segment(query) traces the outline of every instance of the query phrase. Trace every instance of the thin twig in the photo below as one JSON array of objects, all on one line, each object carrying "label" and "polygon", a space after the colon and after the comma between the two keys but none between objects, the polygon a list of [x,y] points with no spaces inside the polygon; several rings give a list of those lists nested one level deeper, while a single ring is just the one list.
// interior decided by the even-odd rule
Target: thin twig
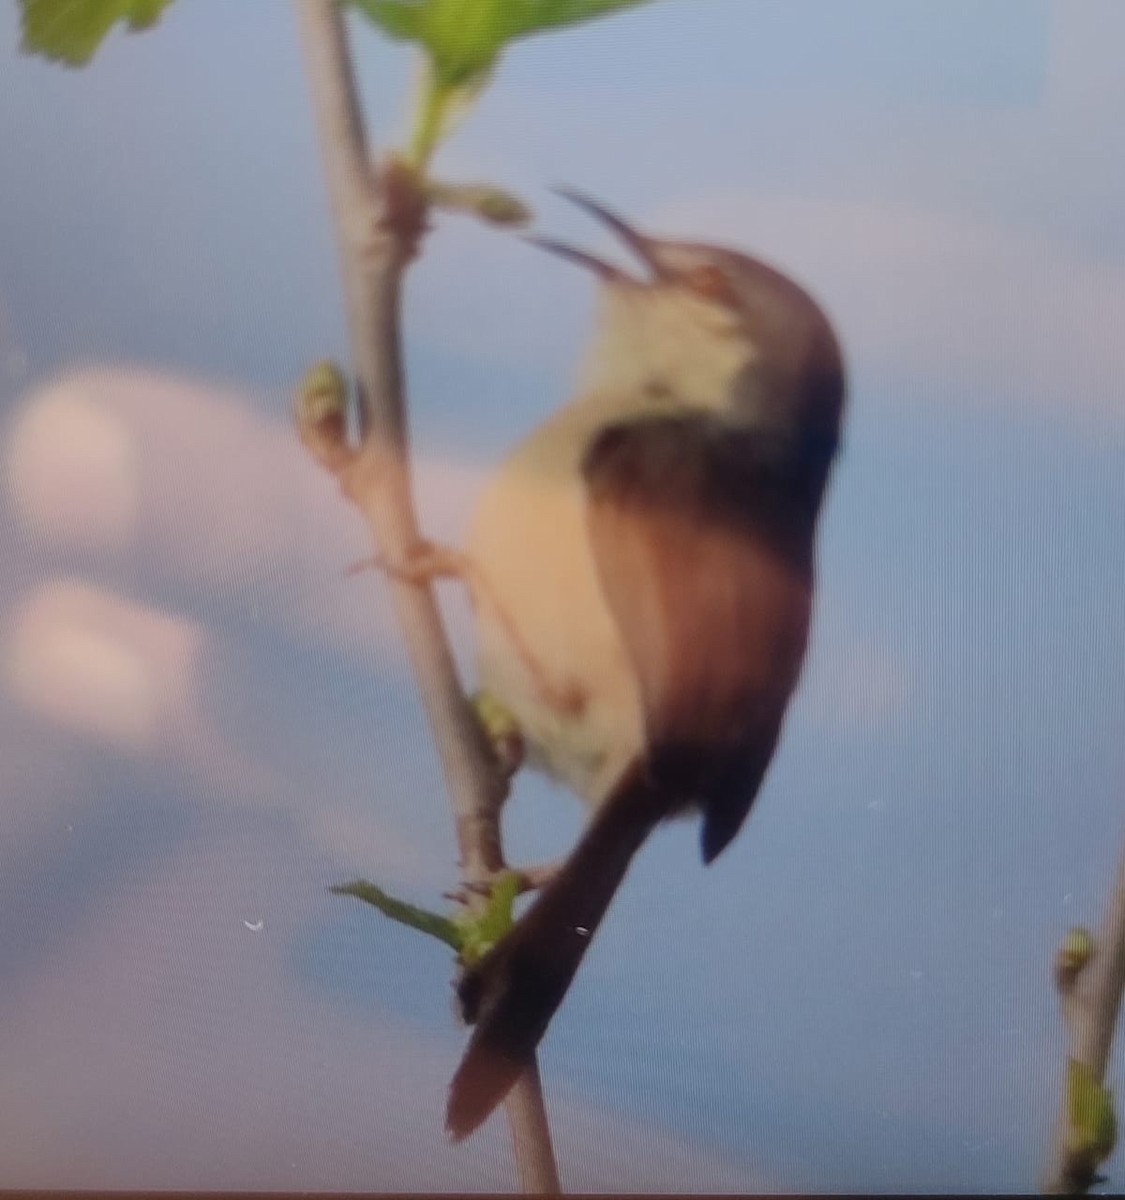
[{"label": "thin twig", "polygon": [[[421,540],[412,497],[399,320],[402,277],[424,230],[425,201],[408,170],[390,165],[376,175],[361,113],[344,20],[335,0],[295,0],[338,245],[353,363],[359,396],[361,440],[355,451],[342,457],[337,473],[346,494],[367,518],[379,553],[391,562],[404,561]],[[400,626],[439,754],[454,813],[463,877],[470,882],[485,882],[503,867],[498,815],[508,785],[495,767],[486,740],[464,694],[430,586],[392,579],[390,583]],[[518,1082],[506,1105],[523,1192],[558,1193],[559,1185],[535,1063]]]},{"label": "thin twig", "polygon": [[[1125,983],[1125,856],[1123,852],[1106,914],[1088,957],[1071,971],[1062,958],[1056,970],[1067,1040],[1069,1061],[1083,1066],[1096,1086],[1103,1087]],[[1097,1165],[1075,1140],[1068,1089],[1071,1073],[1069,1069],[1047,1163],[1042,1180],[1042,1191],[1049,1193],[1084,1193],[1095,1181]]]}]

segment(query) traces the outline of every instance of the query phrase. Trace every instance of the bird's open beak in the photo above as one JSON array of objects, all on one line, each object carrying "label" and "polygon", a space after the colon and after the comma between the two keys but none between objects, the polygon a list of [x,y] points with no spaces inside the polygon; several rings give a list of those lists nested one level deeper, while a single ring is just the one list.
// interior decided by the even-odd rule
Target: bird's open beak
[{"label": "bird's open beak", "polygon": [[[656,279],[663,278],[664,272],[652,254],[648,239],[615,213],[585,195],[569,189],[559,188],[557,193],[592,215],[619,237]],[[620,268],[590,253],[555,240],[533,236],[527,239],[531,243],[594,271],[605,282],[636,285],[641,282]]]},{"label": "bird's open beak", "polygon": [[533,235],[523,238],[526,242],[593,271],[603,282],[627,285],[636,285],[638,281],[618,267],[592,254],[554,239]]}]

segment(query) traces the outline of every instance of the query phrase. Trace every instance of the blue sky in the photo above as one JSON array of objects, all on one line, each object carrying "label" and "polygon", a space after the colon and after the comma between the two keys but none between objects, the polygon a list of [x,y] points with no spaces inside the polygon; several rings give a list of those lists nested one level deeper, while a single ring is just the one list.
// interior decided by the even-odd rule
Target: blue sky
[{"label": "blue sky", "polygon": [[[451,179],[492,179],[528,197],[544,230],[606,252],[604,237],[548,190],[559,182],[586,189],[654,231],[726,241],[786,266],[823,299],[842,335],[852,379],[846,442],[825,514],[815,640],[784,743],[746,831],[711,870],[702,869],[691,825],[666,828],[643,851],[542,1050],[565,1184],[590,1189],[1030,1190],[1054,1110],[1063,1047],[1048,963],[1068,925],[1098,920],[1125,830],[1122,661],[1125,249],[1123,9],[1112,0],[662,0],[610,22],[519,46],[437,165]],[[326,894],[327,885],[361,871],[429,904],[452,882],[454,849],[439,776],[378,579],[340,577],[367,550],[362,526],[296,447],[286,419],[291,384],[311,361],[344,350],[334,253],[290,6],[180,0],[151,34],[113,37],[87,72],[21,58],[13,6],[0,9],[0,468],[0,756],[0,1048],[4,1186],[475,1188],[508,1187],[505,1135],[495,1123],[465,1148],[446,1147],[439,1127],[445,1087],[459,1053],[443,953]],[[410,284],[407,331],[420,504],[430,531],[456,540],[484,473],[566,394],[591,315],[590,281],[511,238],[443,218]],[[528,777],[506,813],[513,859],[538,859],[564,847],[581,826],[575,802]],[[401,136],[411,55],[360,29],[355,41],[377,144]],[[463,661],[472,648],[464,607],[450,594],[445,604]]]}]

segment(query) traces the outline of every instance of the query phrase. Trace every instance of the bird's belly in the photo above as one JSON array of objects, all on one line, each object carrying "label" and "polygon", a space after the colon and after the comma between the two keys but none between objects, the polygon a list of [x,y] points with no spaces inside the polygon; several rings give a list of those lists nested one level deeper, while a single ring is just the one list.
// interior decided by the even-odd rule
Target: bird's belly
[{"label": "bird's belly", "polygon": [[593,807],[603,801],[624,769],[642,751],[643,717],[635,675],[601,589],[587,533],[584,484],[576,461],[545,461],[531,450],[510,461],[482,499],[469,541],[469,554],[485,582],[487,596],[477,596],[478,667],[481,686],[499,700],[519,723],[533,763],[558,778]]}]

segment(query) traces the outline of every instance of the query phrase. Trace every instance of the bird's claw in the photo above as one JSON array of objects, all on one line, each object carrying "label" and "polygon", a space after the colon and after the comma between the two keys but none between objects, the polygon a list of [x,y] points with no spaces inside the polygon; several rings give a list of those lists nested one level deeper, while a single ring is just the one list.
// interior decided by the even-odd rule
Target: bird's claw
[{"label": "bird's claw", "polygon": [[559,872],[563,864],[560,859],[519,869],[516,872],[520,885],[521,893],[541,890],[551,882]]},{"label": "bird's claw", "polygon": [[474,898],[486,898],[491,895],[495,881],[507,871],[500,871],[488,880],[464,880],[457,888],[443,893],[443,898],[457,904],[467,907]]},{"label": "bird's claw", "polygon": [[561,862],[554,861],[521,868],[504,867],[484,879],[466,880],[455,890],[444,894],[446,899],[465,905],[475,898],[491,898],[497,886],[503,881],[514,881],[517,896],[539,890],[550,882],[561,868]]},{"label": "bird's claw", "polygon": [[465,555],[449,547],[422,540],[415,544],[401,559],[393,560],[382,552],[351,565],[345,573],[348,578],[369,569],[375,569],[401,582],[417,585],[427,584],[439,578],[452,578],[465,579],[469,571],[469,564]]}]

